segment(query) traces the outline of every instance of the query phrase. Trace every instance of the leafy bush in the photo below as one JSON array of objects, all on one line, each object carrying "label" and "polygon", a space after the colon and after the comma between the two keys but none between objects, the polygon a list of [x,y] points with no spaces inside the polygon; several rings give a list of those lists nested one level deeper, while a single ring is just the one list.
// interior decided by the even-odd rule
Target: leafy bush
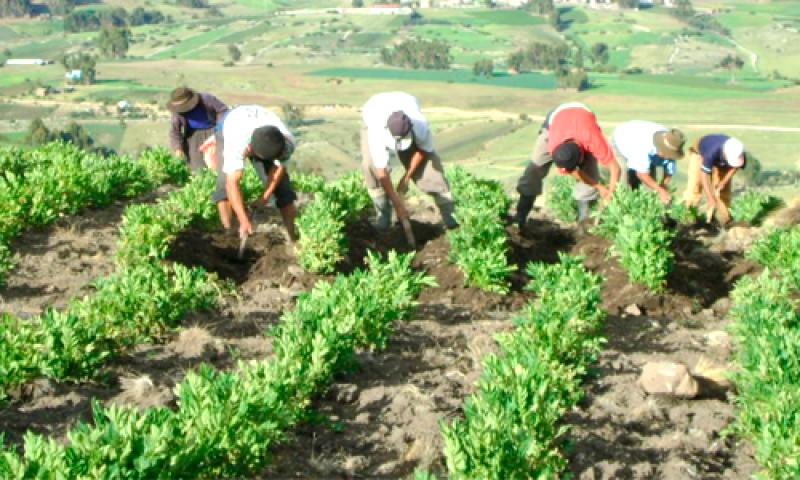
[{"label": "leafy bush", "polygon": [[784,205],[783,201],[779,198],[769,194],[751,190],[749,190],[734,199],[731,206],[731,215],[734,220],[747,222],[752,225],[759,225],[768,214]]},{"label": "leafy bush", "polygon": [[[642,283],[655,292],[661,291],[672,268],[674,255],[671,248],[675,233],[664,224],[671,209],[662,204],[654,192],[644,189],[633,190],[619,187],[615,192],[614,199],[597,215],[601,223],[592,230],[597,234],[613,241],[612,252],[619,255],[621,263],[629,273],[632,280]],[[671,207],[684,216],[691,210],[679,210]]]},{"label": "leafy bush", "polygon": [[456,211],[454,215],[460,224],[460,228],[447,232],[450,243],[449,259],[460,267],[466,278],[466,283],[491,292],[506,293],[509,287],[506,277],[517,268],[507,262],[508,245],[506,234],[503,224],[503,218],[507,213],[510,204],[510,200],[498,182],[476,178],[461,168],[457,167],[450,170],[448,176],[456,203]]},{"label": "leafy bush", "polygon": [[299,184],[305,188],[316,189],[316,198],[304,208],[297,221],[300,238],[297,243],[299,264],[307,271],[318,273],[331,273],[338,262],[342,259],[347,248],[347,240],[344,234],[345,223],[356,216],[372,203],[359,173],[352,173],[328,185],[321,184],[313,177],[307,177]]},{"label": "leafy bush", "polygon": [[778,272],[792,282],[795,288],[800,288],[800,226],[795,225],[791,227],[776,228],[756,241],[747,253],[747,257],[765,266]]},{"label": "leafy bush", "polygon": [[515,320],[517,330],[496,335],[501,353],[488,355],[483,361],[484,370],[478,385],[478,390],[467,399],[464,406],[464,418],[442,426],[447,466],[452,479],[558,478],[568,463],[559,449],[569,428],[560,421],[582,396],[580,383],[588,364],[596,357],[603,342],[599,335],[605,315],[600,308],[601,279],[583,268],[580,258],[561,256],[561,263],[556,265],[537,264],[527,267],[532,280],[528,288],[538,293],[538,299],[530,303]]},{"label": "leafy bush", "polygon": [[577,203],[573,195],[573,191],[576,181],[572,176],[566,175],[555,175],[549,183],[550,187],[547,197],[547,207],[557,219],[568,223],[575,222],[578,217]]},{"label": "leafy bush", "polygon": [[273,331],[273,357],[259,361],[239,362],[236,371],[218,372],[207,366],[189,373],[175,390],[179,399],[177,409],[153,408],[141,412],[131,407],[104,407],[95,402],[92,424],[80,424],[68,433],[68,443],[62,444],[33,433],[26,434],[23,457],[14,451],[0,449],[0,477],[10,478],[242,478],[258,471],[269,461],[268,449],[284,436],[283,432],[301,419],[313,396],[326,390],[340,366],[351,363],[356,348],[378,348],[385,343],[393,322],[407,317],[421,288],[432,283],[431,279],[410,269],[412,257],[391,254],[385,263],[370,255],[368,271],[358,271],[347,277],[338,277],[332,282],[319,282],[311,292],[300,296],[296,308],[283,316],[281,324]]}]

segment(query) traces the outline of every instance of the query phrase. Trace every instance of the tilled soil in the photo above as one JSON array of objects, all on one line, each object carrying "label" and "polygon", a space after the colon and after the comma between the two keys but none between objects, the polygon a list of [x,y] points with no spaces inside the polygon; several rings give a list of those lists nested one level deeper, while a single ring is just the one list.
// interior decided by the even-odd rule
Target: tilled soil
[{"label": "tilled soil", "polygon": [[[558,251],[586,255],[586,266],[605,275],[604,306],[609,312],[606,348],[586,382],[587,397],[565,419],[574,426],[569,438],[570,471],[578,478],[747,478],[756,469],[747,449],[719,436],[734,414],[727,394],[718,392],[695,401],[647,397],[636,383],[642,365],[649,360],[681,360],[692,368],[701,355],[721,364],[728,360],[729,346],[709,346],[705,334],[725,328],[731,282],[758,269],[735,253],[713,254],[689,232],[677,242],[677,264],[666,294],[652,295],[642,287],[628,284],[627,275],[615,260],[607,260],[608,243],[536,215],[521,234],[509,226],[510,261],[517,266],[508,296],[491,294],[463,285],[463,275],[447,261],[449,243],[433,209],[413,212],[419,248],[413,266],[435,277],[439,286],[422,292],[413,320],[397,324],[385,352],[359,352],[357,369],[342,374],[328,392],[316,400],[308,419],[275,451],[273,464],[256,478],[408,478],[417,467],[445,474],[439,422],[457,418],[481,371],[481,358],[496,349],[493,334],[512,328],[511,316],[534,296],[525,290],[525,265],[530,261],[556,262]],[[0,428],[10,443],[18,445],[27,428],[63,439],[65,431],[80,420],[90,420],[90,399],[139,405],[175,405],[171,390],[189,370],[207,362],[218,368],[234,368],[236,359],[263,358],[272,351],[265,330],[293,305],[297,295],[325,277],[307,274],[298,266],[291,246],[287,243],[276,211],[260,212],[258,233],[249,239],[244,259],[237,259],[238,237],[222,232],[193,227],[176,240],[170,260],[203,267],[236,284],[238,296],[227,299],[217,311],[192,313],[184,322],[184,329],[114,360],[95,381],[76,384],[41,381],[26,387],[11,404],[0,408]],[[36,271],[32,266],[46,263],[47,248],[20,250],[27,278],[18,282],[15,300],[19,313],[49,304],[32,289],[25,293],[23,286],[52,285],[53,269],[88,269],[87,273],[61,293],[65,302],[70,292],[88,291],[86,281],[111,271],[110,263],[82,267],[80,253],[64,258],[65,265]],[[365,218],[348,225],[350,251],[337,270],[345,273],[363,265],[365,251],[408,250],[399,226],[386,233],[376,232]],[[97,216],[120,217],[110,211],[90,213],[85,220],[107,230],[107,257],[112,254],[116,227],[104,226]],[[47,245],[79,251],[81,243],[50,233]],[[33,244],[38,232],[30,232],[20,242]],[[632,304],[640,310],[637,315],[625,313]],[[87,238],[103,238],[103,234],[88,232]]]}]

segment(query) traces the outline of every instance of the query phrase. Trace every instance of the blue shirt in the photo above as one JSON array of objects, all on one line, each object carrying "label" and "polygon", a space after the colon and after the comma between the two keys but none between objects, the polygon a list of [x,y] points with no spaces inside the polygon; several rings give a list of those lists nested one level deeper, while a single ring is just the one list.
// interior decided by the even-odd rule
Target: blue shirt
[{"label": "blue shirt", "polygon": [[712,174],[712,167],[728,167],[730,166],[726,160],[723,151],[724,144],[730,137],[723,134],[710,134],[701,138],[698,145],[699,152],[703,159],[702,166],[702,170],[708,174]]},{"label": "blue shirt", "polygon": [[214,122],[208,118],[208,113],[205,107],[199,102],[198,105],[190,111],[185,113],[184,115],[190,128],[196,130],[202,130],[214,127]]},{"label": "blue shirt", "polygon": [[654,152],[649,155],[651,169],[652,168],[662,167],[665,175],[671,176],[675,176],[677,168],[676,167],[677,165],[675,160],[671,160],[665,159],[661,157]]}]

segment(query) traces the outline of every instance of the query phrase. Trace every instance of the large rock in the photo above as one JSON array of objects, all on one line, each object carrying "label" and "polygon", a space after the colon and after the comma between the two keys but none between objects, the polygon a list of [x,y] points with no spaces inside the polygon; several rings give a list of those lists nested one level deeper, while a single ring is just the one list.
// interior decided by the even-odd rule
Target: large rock
[{"label": "large rock", "polygon": [[693,398],[697,396],[699,392],[698,382],[693,378],[686,364],[662,361],[663,362],[650,362],[645,365],[639,380],[641,387],[649,394],[663,394],[670,395],[681,398]]}]

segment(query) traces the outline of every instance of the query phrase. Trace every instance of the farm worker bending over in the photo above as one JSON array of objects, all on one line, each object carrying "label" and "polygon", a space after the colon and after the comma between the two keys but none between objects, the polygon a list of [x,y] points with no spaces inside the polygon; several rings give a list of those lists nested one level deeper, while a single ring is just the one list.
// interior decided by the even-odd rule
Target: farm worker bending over
[{"label": "farm worker bending over", "polygon": [[[575,186],[573,196],[578,201],[579,221],[588,217],[591,206],[597,199],[598,193],[605,199],[610,199],[617,185],[621,171],[612,151],[599,126],[594,112],[580,102],[564,103],[548,113],[541,128],[532,153],[530,162],[517,184],[517,190],[520,196],[517,206],[515,222],[522,229],[537,197],[542,193],[544,177],[548,174],[551,165],[554,161],[560,173],[570,174],[580,181]],[[610,170],[610,181],[608,187],[601,184],[598,167],[598,162]]]},{"label": "farm worker bending over", "polygon": [[207,166],[200,148],[205,141],[214,136],[215,126],[229,109],[227,105],[213,95],[206,93],[199,93],[187,87],[181,87],[172,91],[170,98],[166,105],[167,109],[172,112],[170,135],[171,146],[176,156],[186,158],[191,170],[196,171]]},{"label": "farm worker bending over", "polygon": [[[619,155],[625,160],[627,169],[627,183],[632,189],[636,189],[643,183],[657,192],[662,202],[666,204],[671,201],[671,195],[667,188],[676,171],[676,160],[682,158],[684,154],[683,149],[685,142],[685,135],[678,129],[668,129],[664,126],[656,123],[638,120],[634,120],[620,124],[614,131],[612,138],[612,143]],[[660,182],[655,181],[656,171],[659,167],[663,168],[663,174]]]},{"label": "farm worker bending over", "polygon": [[702,137],[695,141],[689,149],[688,182],[684,195],[684,203],[690,206],[696,206],[699,202],[704,191],[709,210],[717,209],[720,215],[720,220],[723,224],[730,222],[731,185],[732,179],[738,170],[745,167],[746,161],[746,154],[743,143],[739,140],[723,134],[710,134]]},{"label": "farm worker bending over", "polygon": [[[362,108],[363,123],[361,134],[362,168],[368,191],[377,211],[376,228],[389,229],[391,222],[391,213],[393,205],[399,220],[408,219],[409,214],[400,196],[407,192],[409,181],[413,180],[419,189],[432,196],[439,209],[446,228],[454,228],[459,225],[453,217],[454,205],[452,194],[445,176],[441,160],[435,151],[431,132],[428,122],[422,114],[418,100],[410,94],[399,92],[386,92],[373,95]],[[395,188],[391,182],[389,162],[390,152],[395,152],[406,171]]]},{"label": "farm worker bending over", "polygon": [[253,229],[245,208],[240,183],[245,166],[244,159],[248,157],[265,187],[261,200],[265,203],[274,195],[290,240],[294,242],[297,238],[295,227],[296,208],[295,203],[297,196],[292,187],[286,166],[295,148],[295,140],[282,121],[273,113],[259,105],[243,105],[230,110],[223,120],[221,127],[218,131],[216,145],[218,170],[217,188],[212,197],[218,205],[222,224],[227,229],[231,228],[231,210],[235,214],[239,222],[239,235],[244,237],[253,233]]}]

